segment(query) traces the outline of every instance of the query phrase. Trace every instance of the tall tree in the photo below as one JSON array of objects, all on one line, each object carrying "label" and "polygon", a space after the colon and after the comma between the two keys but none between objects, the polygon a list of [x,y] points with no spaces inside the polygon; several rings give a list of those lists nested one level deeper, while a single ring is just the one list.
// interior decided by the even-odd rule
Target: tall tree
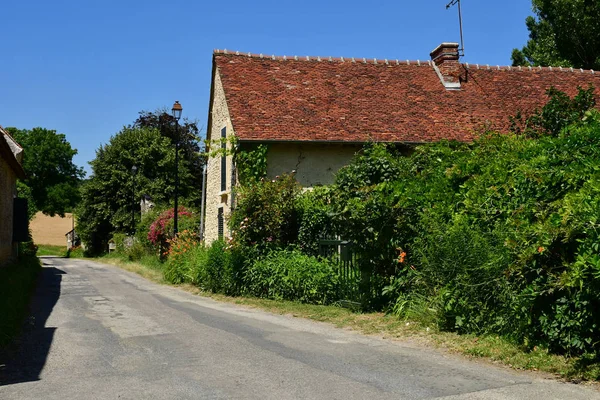
[{"label": "tall tree", "polygon": [[[78,209],[79,229],[82,239],[89,247],[91,252],[101,252],[113,232],[131,232],[134,228],[131,217],[132,213],[139,219],[139,201],[143,195],[150,195],[156,203],[170,204],[174,194],[174,182],[175,156],[172,144],[168,137],[161,135],[158,129],[147,127],[125,127],[110,139],[109,143],[99,148],[96,153],[96,158],[90,162],[92,174],[82,187],[82,201]],[[184,157],[179,164],[179,173],[180,181],[179,194],[182,204],[197,205],[201,196],[201,189],[196,183],[190,163]],[[131,172],[134,165],[138,168],[136,173]]]},{"label": "tall tree", "polygon": [[527,17],[526,22],[529,33],[529,42],[520,50],[514,49],[511,57],[514,66],[523,65],[546,66],[569,66],[588,69],[600,70],[600,15],[600,1],[596,0],[532,0],[533,10],[536,17]]},{"label": "tall tree", "polygon": [[158,129],[162,136],[167,137],[173,145],[178,141],[180,146],[180,156],[188,162],[197,184],[201,185],[202,169],[206,161],[205,156],[201,154],[200,141],[200,131],[196,121],[191,121],[186,118],[179,122],[179,128],[177,131],[174,117],[170,114],[166,108],[160,108],[152,112],[146,111],[141,111],[138,117],[133,124],[132,128],[151,128]]},{"label": "tall tree", "polygon": [[51,216],[57,214],[63,216],[65,212],[71,211],[76,205],[79,199],[79,183],[84,174],[84,170],[73,163],[73,156],[77,154],[77,150],[72,148],[64,134],[59,134],[54,130],[42,128],[36,128],[29,130],[13,128],[6,129],[24,149],[24,157],[23,164],[27,177],[24,183],[28,189],[22,188],[30,200],[30,211],[37,210]]}]

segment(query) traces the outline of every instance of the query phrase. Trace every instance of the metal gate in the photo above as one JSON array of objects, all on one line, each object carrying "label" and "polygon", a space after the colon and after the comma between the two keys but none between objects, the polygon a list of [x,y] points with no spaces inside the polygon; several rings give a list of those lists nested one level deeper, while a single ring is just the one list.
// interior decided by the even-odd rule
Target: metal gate
[{"label": "metal gate", "polygon": [[340,281],[341,299],[340,304],[345,307],[359,309],[361,305],[360,300],[360,288],[361,274],[358,265],[356,254],[354,253],[352,243],[348,241],[339,239],[321,239],[319,242],[319,255],[333,262],[337,266],[338,276]]}]

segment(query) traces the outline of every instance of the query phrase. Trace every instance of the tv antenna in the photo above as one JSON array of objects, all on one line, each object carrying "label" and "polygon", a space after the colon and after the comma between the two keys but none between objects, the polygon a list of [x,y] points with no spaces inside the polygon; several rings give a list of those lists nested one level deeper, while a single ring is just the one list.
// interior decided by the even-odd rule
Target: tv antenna
[{"label": "tv antenna", "polygon": [[461,46],[459,50],[459,56],[464,56],[464,43],[463,36],[462,19],[461,4],[461,0],[451,0],[446,6],[446,10],[455,5],[458,5],[459,24],[460,28],[460,34]]}]

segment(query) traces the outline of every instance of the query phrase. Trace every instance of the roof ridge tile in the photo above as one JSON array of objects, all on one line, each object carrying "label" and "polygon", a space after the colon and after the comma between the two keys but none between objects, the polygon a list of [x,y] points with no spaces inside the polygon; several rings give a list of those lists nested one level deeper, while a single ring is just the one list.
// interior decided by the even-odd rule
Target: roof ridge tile
[{"label": "roof ridge tile", "polygon": [[[401,62],[399,59],[383,59],[383,61],[373,58],[368,58],[321,56],[298,56],[292,56],[294,61],[320,61],[324,60],[343,63],[348,62],[356,63],[360,61],[364,64],[385,65],[387,66],[392,65],[400,65],[431,66],[431,60],[424,61],[420,60],[406,60]],[[529,70],[527,71],[574,72],[596,74],[596,71],[589,69],[576,69],[572,67],[552,66],[543,67],[541,66],[526,66],[524,69],[523,66],[506,66],[496,65],[494,69],[488,64],[471,64],[466,62],[462,64],[465,68],[470,69],[470,68],[503,71],[520,71]],[[256,54],[250,52],[244,53],[237,51],[214,49],[212,55],[223,55],[232,57],[237,56],[241,57],[256,58],[278,61],[291,61],[292,57],[271,55],[266,57],[263,53]]]}]

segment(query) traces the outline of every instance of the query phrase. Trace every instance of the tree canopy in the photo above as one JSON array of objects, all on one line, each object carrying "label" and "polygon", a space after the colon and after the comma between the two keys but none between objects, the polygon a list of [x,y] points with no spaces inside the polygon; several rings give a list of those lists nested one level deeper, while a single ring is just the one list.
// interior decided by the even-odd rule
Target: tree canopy
[{"label": "tree canopy", "polygon": [[530,16],[526,20],[526,24],[529,31],[529,39],[526,45],[520,50],[514,49],[511,57],[514,66],[525,66],[529,65],[538,66],[568,66],[596,70],[600,69],[600,34],[600,3],[596,0],[531,0],[535,17]]},{"label": "tree canopy", "polygon": [[158,129],[162,136],[167,137],[173,145],[178,139],[180,147],[180,156],[188,161],[192,171],[197,171],[196,179],[201,179],[200,173],[205,162],[205,157],[201,154],[199,129],[196,121],[191,121],[186,118],[179,122],[179,127],[176,132],[175,118],[170,114],[166,108],[160,108],[154,111],[141,111],[132,126],[134,128],[151,128]]},{"label": "tree canopy", "polygon": [[24,149],[23,166],[27,176],[24,182],[19,187],[22,194],[29,199],[29,207],[31,214],[38,210],[50,216],[57,214],[63,216],[65,212],[71,211],[76,205],[79,199],[79,184],[84,175],[84,170],[73,163],[73,156],[77,154],[77,150],[72,148],[64,134],[60,134],[53,130],[38,127],[30,130],[13,128],[6,129]]},{"label": "tree canopy", "polygon": [[[134,230],[131,217],[133,210],[136,220],[139,220],[139,201],[143,195],[149,195],[155,203],[170,204],[174,196],[174,187],[175,153],[171,140],[154,127],[142,127],[133,125],[124,128],[110,139],[109,143],[100,147],[96,152],[96,158],[91,162],[92,176],[82,185],[82,202],[78,209],[79,229],[82,239],[88,246],[91,252],[101,252],[113,232],[130,232]],[[179,194],[181,204],[198,205],[201,197],[201,190],[196,181],[197,172],[187,157],[181,157],[179,165],[179,175],[180,179]],[[138,168],[136,174],[131,170],[134,165]]]}]

